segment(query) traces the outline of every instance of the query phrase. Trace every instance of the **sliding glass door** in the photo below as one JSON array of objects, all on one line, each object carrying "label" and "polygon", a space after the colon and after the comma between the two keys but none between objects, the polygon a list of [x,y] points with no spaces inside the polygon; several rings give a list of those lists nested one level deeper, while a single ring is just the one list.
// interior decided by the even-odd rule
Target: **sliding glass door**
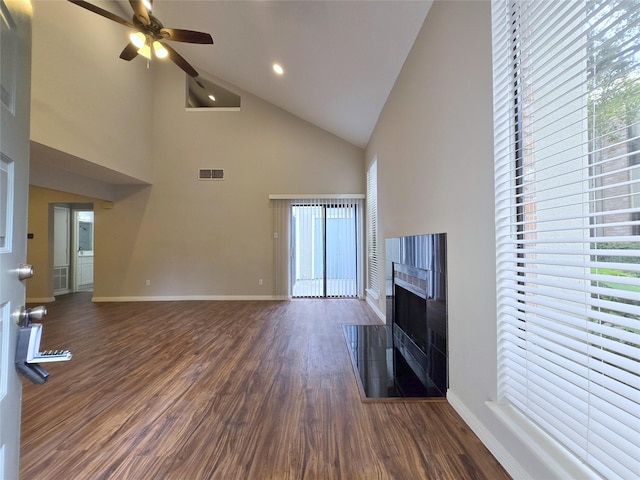
[{"label": "sliding glass door", "polygon": [[292,205],[291,232],[292,251],[293,257],[291,263],[292,297],[358,297],[357,272],[357,222],[358,212],[356,203],[346,202],[344,203],[309,204]]}]

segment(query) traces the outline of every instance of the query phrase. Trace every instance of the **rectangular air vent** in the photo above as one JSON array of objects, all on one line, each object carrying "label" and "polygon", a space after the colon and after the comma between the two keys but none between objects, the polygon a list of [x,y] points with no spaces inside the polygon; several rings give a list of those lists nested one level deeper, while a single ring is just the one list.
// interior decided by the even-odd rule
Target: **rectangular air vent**
[{"label": "rectangular air vent", "polygon": [[224,180],[224,169],[219,169],[201,168],[198,172],[198,180]]}]

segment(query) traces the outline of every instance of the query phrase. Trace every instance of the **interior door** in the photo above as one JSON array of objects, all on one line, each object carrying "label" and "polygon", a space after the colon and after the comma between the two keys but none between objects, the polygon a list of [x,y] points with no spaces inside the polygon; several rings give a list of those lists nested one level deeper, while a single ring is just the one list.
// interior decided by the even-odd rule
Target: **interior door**
[{"label": "interior door", "polygon": [[21,401],[21,381],[14,369],[18,314],[25,301],[25,282],[19,278],[19,265],[26,262],[28,182],[31,42],[31,3],[27,0],[0,0],[0,84],[1,90],[0,105],[0,479],[11,480],[18,478]]},{"label": "interior door", "polygon": [[71,263],[70,258],[71,244],[70,225],[71,211],[69,207],[54,206],[54,211],[53,234],[54,238],[53,247],[53,292],[54,296],[70,293],[70,267]]}]

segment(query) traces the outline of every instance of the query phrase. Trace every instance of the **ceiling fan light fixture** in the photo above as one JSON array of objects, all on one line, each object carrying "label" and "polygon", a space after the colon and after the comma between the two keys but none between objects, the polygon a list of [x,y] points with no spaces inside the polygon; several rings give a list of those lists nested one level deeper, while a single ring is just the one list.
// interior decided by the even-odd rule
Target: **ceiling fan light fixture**
[{"label": "ceiling fan light fixture", "polygon": [[154,53],[156,57],[161,58],[166,58],[168,55],[168,50],[158,41],[154,41],[153,44]]},{"label": "ceiling fan light fixture", "polygon": [[274,63],[273,65],[273,69],[275,73],[279,75],[283,75],[284,71],[283,67],[279,64],[278,63]]},{"label": "ceiling fan light fixture", "polygon": [[84,9],[127,27],[129,31],[129,41],[120,54],[121,60],[130,61],[139,55],[147,59],[147,67],[154,56],[158,58],[168,58],[193,79],[200,74],[177,52],[162,40],[196,44],[213,44],[213,40],[210,34],[192,30],[165,28],[161,22],[150,13],[153,0],[129,0],[133,13],[132,22],[120,16],[84,0],[67,0]]},{"label": "ceiling fan light fixture", "polygon": [[139,49],[137,53],[142,56],[148,60],[151,60],[151,49],[149,45],[145,44]]},{"label": "ceiling fan light fixture", "polygon": [[145,46],[146,42],[146,36],[141,32],[135,32],[130,34],[129,38],[132,44],[138,48],[139,49],[143,48]]}]

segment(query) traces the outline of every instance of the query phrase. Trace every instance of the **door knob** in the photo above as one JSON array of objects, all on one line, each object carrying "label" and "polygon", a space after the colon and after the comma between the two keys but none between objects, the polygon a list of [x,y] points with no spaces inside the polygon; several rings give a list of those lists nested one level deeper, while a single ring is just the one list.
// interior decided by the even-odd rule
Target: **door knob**
[{"label": "door knob", "polygon": [[46,307],[42,306],[39,306],[26,309],[22,306],[19,313],[18,324],[22,326],[29,326],[33,320],[39,320],[43,318],[47,313]]},{"label": "door knob", "polygon": [[32,265],[26,264],[20,264],[17,269],[18,279],[21,281],[32,277],[34,273],[34,271]]}]

